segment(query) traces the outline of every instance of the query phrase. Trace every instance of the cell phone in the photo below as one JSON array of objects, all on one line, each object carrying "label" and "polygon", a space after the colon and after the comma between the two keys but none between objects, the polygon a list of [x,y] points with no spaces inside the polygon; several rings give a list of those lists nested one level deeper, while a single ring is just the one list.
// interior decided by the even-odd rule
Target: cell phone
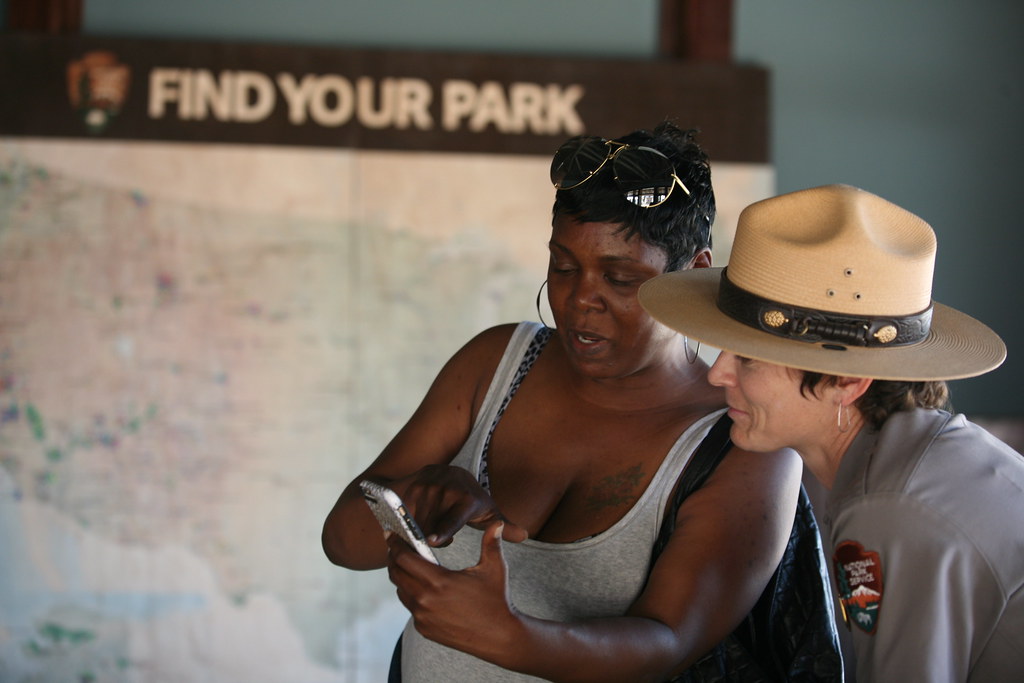
[{"label": "cell phone", "polygon": [[417,551],[420,556],[434,564],[439,563],[432,549],[426,542],[423,532],[407,510],[400,497],[390,489],[368,480],[364,480],[359,483],[364,498],[381,526],[387,532],[392,532],[396,534]]}]

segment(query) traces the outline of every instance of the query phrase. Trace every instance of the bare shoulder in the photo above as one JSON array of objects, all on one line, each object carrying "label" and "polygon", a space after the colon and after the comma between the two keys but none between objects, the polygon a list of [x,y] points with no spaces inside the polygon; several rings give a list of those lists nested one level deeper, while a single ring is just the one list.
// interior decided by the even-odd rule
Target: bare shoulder
[{"label": "bare shoulder", "polygon": [[446,364],[441,375],[455,375],[463,381],[470,380],[476,384],[483,383],[485,390],[493,375],[517,326],[514,322],[491,327],[477,334],[463,345]]},{"label": "bare shoulder", "polygon": [[447,463],[458,451],[468,436],[492,378],[516,325],[508,324],[490,328],[474,336],[452,355],[437,375],[414,413],[389,443],[367,471],[377,476],[393,479],[405,476],[427,465]]},{"label": "bare shoulder", "polygon": [[754,453],[733,447],[726,455],[704,485],[684,500],[678,511],[675,530],[654,565],[647,587],[630,610],[631,614],[660,620],[681,632],[700,634],[695,651],[702,651],[722,639],[753,606],[783,554],[792,524],[801,475],[800,458],[793,452]]},{"label": "bare shoulder", "polygon": [[802,462],[798,454],[789,448],[768,452],[752,452],[733,445],[709,480],[710,485],[724,483],[724,480],[733,480],[743,484],[766,489],[786,488],[792,486],[792,481],[801,479],[802,471]]},{"label": "bare shoulder", "polygon": [[720,529],[731,529],[727,536],[736,533],[744,534],[759,528],[765,541],[784,531],[788,534],[799,490],[802,473],[802,462],[797,452],[787,449],[764,453],[749,451],[733,446],[703,486],[685,500],[678,511],[677,524],[698,524]]},{"label": "bare shoulder", "polygon": [[459,352],[480,353],[491,355],[496,354],[500,357],[518,326],[518,323],[504,323],[486,329],[480,332],[468,341]]},{"label": "bare shoulder", "polygon": [[516,327],[515,322],[491,327],[477,334],[463,345],[444,365],[428,392],[420,409],[428,411],[435,407],[445,411],[454,406],[458,411],[467,411],[469,416],[474,415],[484,396]]}]

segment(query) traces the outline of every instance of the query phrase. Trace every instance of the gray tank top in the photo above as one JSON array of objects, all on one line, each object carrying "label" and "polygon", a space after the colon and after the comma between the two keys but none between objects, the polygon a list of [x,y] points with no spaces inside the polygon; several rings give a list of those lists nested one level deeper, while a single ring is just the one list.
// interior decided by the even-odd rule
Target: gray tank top
[{"label": "gray tank top", "polygon": [[[507,563],[511,600],[518,610],[538,618],[560,621],[623,615],[640,594],[646,582],[650,557],[674,485],[690,457],[724,409],[697,420],[678,438],[640,499],[618,522],[599,534],[573,543],[547,543],[530,539],[521,543],[503,543],[503,553]],[[471,656],[427,640],[415,631],[410,619],[403,634],[402,659],[403,683],[448,681],[465,683],[536,681],[540,679],[505,670]],[[482,453],[510,392],[521,380],[516,371],[541,325],[524,321],[517,327],[493,378],[469,438],[452,462],[479,477]],[[436,550],[441,563],[449,569],[462,569],[478,563],[482,532],[468,527],[459,532],[450,546]]]}]

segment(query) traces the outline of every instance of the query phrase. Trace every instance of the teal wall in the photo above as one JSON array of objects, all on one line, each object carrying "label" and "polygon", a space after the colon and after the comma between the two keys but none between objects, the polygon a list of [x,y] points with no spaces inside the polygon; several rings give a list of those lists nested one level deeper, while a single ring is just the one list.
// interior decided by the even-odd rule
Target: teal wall
[{"label": "teal wall", "polygon": [[[821,0],[735,0],[734,58],[766,66],[772,72],[772,144],[779,192],[840,181],[863,187],[904,206],[930,221],[940,237],[934,298],[981,318],[1003,336],[1011,351],[1006,365],[990,375],[953,384],[955,406],[974,415],[1024,415],[1024,398],[1017,390],[1024,379],[1024,327],[1016,303],[1024,288],[1024,240],[1019,217],[1024,145],[1019,127],[1024,120],[1024,5],[1016,0],[861,0],[857,2],[825,2]],[[492,0],[259,0],[244,2],[221,0],[85,0],[84,32],[91,35],[241,40],[360,47],[383,47],[605,57],[654,57],[657,45],[658,2],[654,0],[522,0],[499,2]]]},{"label": "teal wall", "polygon": [[902,205],[927,219],[937,231],[939,244],[933,298],[980,318],[1002,335],[1010,350],[1006,365],[988,376],[952,383],[954,406],[971,414],[1014,415],[1024,414],[1024,401],[1018,390],[1024,377],[1024,321],[1017,304],[1024,292],[1024,237],[1020,228],[1024,149],[1020,129],[1024,119],[1024,5],[1014,0],[920,0],[840,2],[739,0],[735,46],[736,59],[762,63],[773,71],[773,149],[779,192],[837,181],[861,186]]},{"label": "teal wall", "polygon": [[355,47],[385,47],[493,52],[625,56],[653,56],[657,41],[658,1],[610,2],[606,0],[520,0],[501,2],[494,0],[193,0],[162,2],[157,0],[85,0],[84,32],[94,34],[202,38],[218,38]]}]

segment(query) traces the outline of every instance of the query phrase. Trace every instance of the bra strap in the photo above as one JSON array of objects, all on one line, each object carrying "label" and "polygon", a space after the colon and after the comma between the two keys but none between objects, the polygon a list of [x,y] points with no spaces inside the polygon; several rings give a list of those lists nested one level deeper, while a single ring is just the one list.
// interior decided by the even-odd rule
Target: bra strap
[{"label": "bra strap", "polygon": [[482,448],[478,478],[478,482],[485,490],[489,491],[488,453],[493,434],[510,401],[519,388],[526,375],[532,367],[553,333],[553,329],[544,325],[538,330],[526,351],[503,400],[490,426]]}]

